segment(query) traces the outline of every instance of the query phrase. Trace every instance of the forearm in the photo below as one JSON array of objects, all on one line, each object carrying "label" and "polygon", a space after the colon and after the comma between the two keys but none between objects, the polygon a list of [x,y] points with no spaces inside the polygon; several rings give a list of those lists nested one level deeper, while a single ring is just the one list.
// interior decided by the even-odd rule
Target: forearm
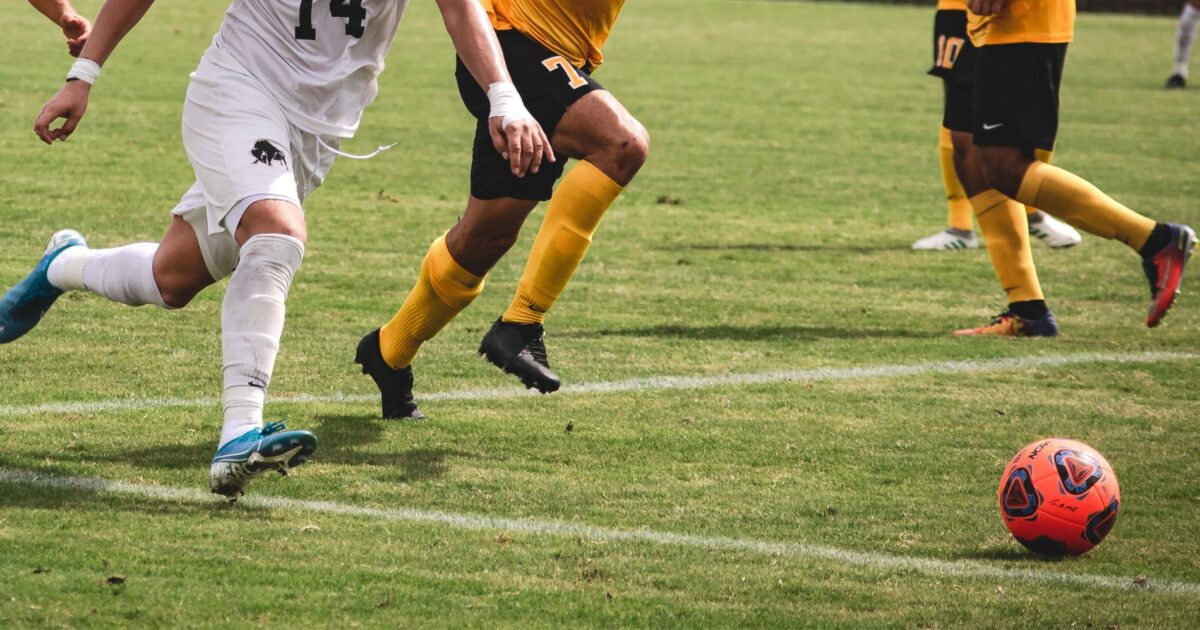
[{"label": "forearm", "polygon": [[60,24],[64,14],[76,13],[67,0],[29,0],[30,4],[56,25]]},{"label": "forearm", "polygon": [[81,58],[89,59],[102,66],[121,39],[141,20],[155,0],[107,0],[98,14],[90,36],[80,55]]},{"label": "forearm", "polygon": [[501,82],[507,83],[511,81],[493,28],[479,0],[437,0],[446,29],[460,58],[482,88],[486,91],[491,84]]}]

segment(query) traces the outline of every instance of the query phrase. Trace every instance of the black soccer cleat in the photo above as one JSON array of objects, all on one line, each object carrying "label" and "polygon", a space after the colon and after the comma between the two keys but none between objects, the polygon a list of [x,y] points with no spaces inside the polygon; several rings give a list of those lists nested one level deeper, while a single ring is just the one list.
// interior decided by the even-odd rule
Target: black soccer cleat
[{"label": "black soccer cleat", "polygon": [[397,370],[388,365],[383,358],[380,349],[380,331],[376,329],[364,337],[357,346],[355,362],[362,366],[362,372],[371,376],[381,393],[382,415],[383,419],[421,419],[426,418],[416,404],[412,393],[414,381],[412,367]]},{"label": "black soccer cleat", "polygon": [[1184,89],[1186,86],[1186,80],[1181,74],[1172,74],[1168,79],[1164,85],[1165,89]]},{"label": "black soccer cleat", "polygon": [[549,367],[543,339],[545,330],[541,324],[525,324],[504,322],[498,318],[484,338],[478,352],[494,365],[507,373],[515,375],[526,387],[536,389],[543,394],[557,391],[561,385],[561,380]]}]

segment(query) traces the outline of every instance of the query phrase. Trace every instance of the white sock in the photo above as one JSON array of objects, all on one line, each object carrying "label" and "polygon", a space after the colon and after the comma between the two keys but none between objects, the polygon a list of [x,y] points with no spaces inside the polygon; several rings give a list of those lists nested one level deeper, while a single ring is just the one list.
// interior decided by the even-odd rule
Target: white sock
[{"label": "white sock", "polygon": [[1186,3],[1181,14],[1177,32],[1177,36],[1175,52],[1175,72],[1186,79],[1188,75],[1188,63],[1197,33],[1197,29],[1200,24],[1200,10]]},{"label": "white sock", "polygon": [[265,394],[271,378],[285,319],[285,301],[294,276],[303,259],[304,243],[290,236],[275,234],[263,234],[249,238],[240,249],[240,261],[229,282],[222,308],[222,341],[224,362],[223,425],[220,441],[221,446],[252,428],[261,427]]},{"label": "white sock", "polygon": [[55,258],[48,270],[48,281],[61,290],[87,290],[113,301],[133,306],[152,304],[166,308],[153,275],[153,259],[159,245],[155,243],[137,243],[117,248],[97,250],[80,247],[69,248]]}]

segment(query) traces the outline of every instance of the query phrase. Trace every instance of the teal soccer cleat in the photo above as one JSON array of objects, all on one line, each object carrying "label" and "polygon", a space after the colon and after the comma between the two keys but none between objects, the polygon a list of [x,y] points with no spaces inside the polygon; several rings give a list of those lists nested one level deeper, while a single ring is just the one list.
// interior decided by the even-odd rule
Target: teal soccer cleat
[{"label": "teal soccer cleat", "polygon": [[283,421],[268,423],[263,429],[252,429],[219,448],[212,460],[210,470],[210,486],[213,493],[222,495],[234,501],[243,494],[247,484],[265,472],[276,471],[286,477],[291,469],[305,463],[316,449],[318,441],[314,434],[305,430],[285,431],[286,425]]},{"label": "teal soccer cleat", "polygon": [[52,261],[69,248],[82,246],[86,248],[86,240],[75,230],[61,230],[53,235],[42,258],[31,272],[19,283],[8,290],[0,301],[0,344],[12,342],[24,335],[37,325],[45,314],[63,292],[48,282],[47,273]]}]

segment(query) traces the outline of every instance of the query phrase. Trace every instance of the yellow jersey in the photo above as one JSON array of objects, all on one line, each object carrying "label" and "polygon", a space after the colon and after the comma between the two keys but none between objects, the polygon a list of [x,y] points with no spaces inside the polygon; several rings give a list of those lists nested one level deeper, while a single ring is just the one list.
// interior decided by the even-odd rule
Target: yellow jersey
[{"label": "yellow jersey", "polygon": [[975,46],[1018,43],[1066,43],[1072,41],[1076,10],[1075,0],[1009,0],[1000,13],[989,16],[981,16],[968,12],[968,32]]},{"label": "yellow jersey", "polygon": [[968,9],[967,4],[967,0],[938,0],[936,10],[967,11]]},{"label": "yellow jersey", "polygon": [[481,0],[496,30],[515,29],[563,57],[573,66],[580,67],[587,65],[594,69],[603,62],[602,49],[625,0]]}]

